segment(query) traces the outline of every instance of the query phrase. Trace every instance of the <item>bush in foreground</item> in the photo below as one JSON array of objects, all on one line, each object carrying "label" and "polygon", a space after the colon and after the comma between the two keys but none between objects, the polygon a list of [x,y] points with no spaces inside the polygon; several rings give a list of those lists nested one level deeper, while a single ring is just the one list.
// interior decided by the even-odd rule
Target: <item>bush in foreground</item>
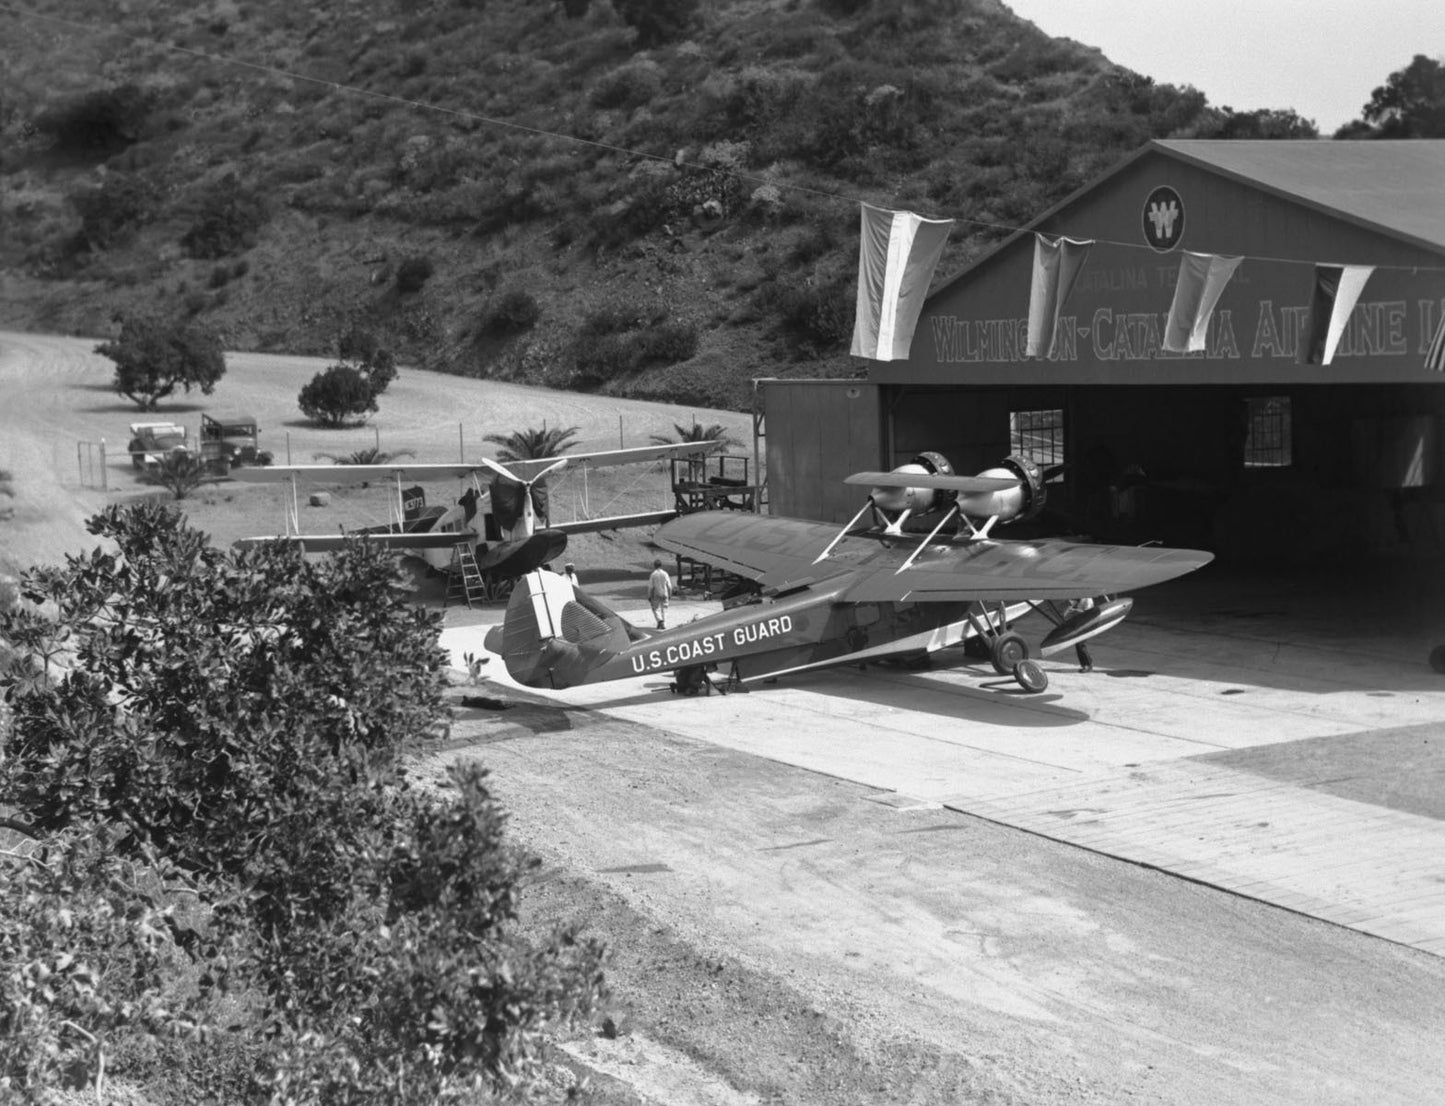
[{"label": "bush in foreground", "polygon": [[[440,619],[403,601],[389,557],[362,544],[315,563],[280,543],[240,553],[218,551],[161,503],[105,511],[89,527],[108,547],[24,576],[22,605],[0,613],[0,637],[15,648],[1,685],[13,714],[0,767],[0,801],[46,850],[39,860],[0,860],[0,864],[40,865],[23,894],[0,895],[0,941],[28,979],[0,992],[0,1076],[8,1101],[43,1102],[60,1066],[78,1085],[99,1083],[108,1058],[136,1051],[137,1040],[186,1037],[192,1061],[204,1065],[221,1004],[257,1044],[254,1095],[282,1102],[433,1103],[470,1089],[515,1086],[529,1078],[545,1026],[586,1013],[601,990],[600,949],[565,929],[535,948],[512,933],[520,879],[530,864],[505,847],[502,813],[476,765],[454,769],[450,799],[429,797],[409,788],[399,759],[406,743],[424,740],[442,712],[443,658],[436,642]],[[91,977],[131,989],[102,995]],[[74,843],[104,839],[103,857]]]}]

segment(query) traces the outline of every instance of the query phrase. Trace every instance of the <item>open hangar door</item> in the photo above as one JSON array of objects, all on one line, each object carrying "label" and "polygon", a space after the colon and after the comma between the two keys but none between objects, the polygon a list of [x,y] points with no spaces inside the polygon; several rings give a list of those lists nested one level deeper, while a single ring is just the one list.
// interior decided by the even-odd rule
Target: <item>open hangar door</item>
[{"label": "open hangar door", "polygon": [[1413,386],[1231,384],[1227,385],[884,387],[885,464],[898,466],[926,449],[944,454],[959,473],[976,473],[1017,452],[1045,466],[1064,466],[1048,487],[1048,505],[1041,517],[1002,532],[1009,536],[1075,535],[1105,542],[1165,544],[1210,549],[1226,562],[1267,564],[1336,563],[1375,557],[1445,558],[1445,398],[1437,387]]}]

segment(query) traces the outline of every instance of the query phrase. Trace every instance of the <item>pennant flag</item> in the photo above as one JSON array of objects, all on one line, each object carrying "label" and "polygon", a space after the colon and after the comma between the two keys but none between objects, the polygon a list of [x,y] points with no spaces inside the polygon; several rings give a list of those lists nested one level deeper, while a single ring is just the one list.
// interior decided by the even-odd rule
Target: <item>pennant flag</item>
[{"label": "pennant flag", "polygon": [[892,212],[863,203],[861,207],[861,232],[856,314],[851,355],[886,361],[907,359],[912,338],[934,270],[954,220],[929,220],[910,212]]},{"label": "pennant flag", "polygon": [[1441,319],[1427,350],[1424,364],[1426,369],[1438,372],[1445,372],[1445,311],[1442,311]]},{"label": "pennant flag", "polygon": [[1075,240],[1061,237],[1051,242],[1042,235],[1036,235],[1028,319],[1028,329],[1025,356],[1046,356],[1051,351],[1060,310],[1071,292],[1094,240]]},{"label": "pennant flag", "polygon": [[1181,257],[1180,268],[1161,346],[1165,351],[1181,353],[1205,350],[1208,324],[1218,300],[1228,282],[1243,259],[1184,251]]},{"label": "pennant flag", "polygon": [[1373,269],[1369,266],[1316,265],[1314,291],[1310,309],[1304,353],[1304,363],[1329,365],[1351,314]]}]

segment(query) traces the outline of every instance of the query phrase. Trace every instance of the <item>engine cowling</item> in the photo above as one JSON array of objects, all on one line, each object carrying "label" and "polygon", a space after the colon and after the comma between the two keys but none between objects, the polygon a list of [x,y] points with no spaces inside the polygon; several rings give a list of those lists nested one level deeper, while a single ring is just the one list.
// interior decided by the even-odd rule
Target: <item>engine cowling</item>
[{"label": "engine cowling", "polygon": [[[946,507],[952,503],[957,493],[949,491],[915,487],[874,488],[871,493],[872,500],[879,509],[892,514],[906,510],[915,515]],[[896,467],[891,472],[897,474],[954,475],[954,470],[950,462],[941,454],[934,452],[922,452],[908,463]]]},{"label": "engine cowling", "polygon": [[1035,517],[1045,505],[1046,495],[1043,470],[1028,457],[1012,455],[996,466],[979,473],[980,477],[1016,479],[1019,483],[1011,488],[993,492],[959,495],[957,501],[961,513],[972,519],[986,519],[997,516],[1000,523],[1022,521]]}]

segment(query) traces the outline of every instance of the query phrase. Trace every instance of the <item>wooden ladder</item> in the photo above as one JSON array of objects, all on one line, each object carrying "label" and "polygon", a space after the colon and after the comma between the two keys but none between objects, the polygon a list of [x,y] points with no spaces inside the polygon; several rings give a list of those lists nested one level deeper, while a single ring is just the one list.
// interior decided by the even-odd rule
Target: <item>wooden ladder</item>
[{"label": "wooden ladder", "polygon": [[459,599],[464,600],[469,608],[476,602],[483,602],[487,597],[487,586],[477,564],[471,543],[464,541],[454,545],[452,557],[448,572],[447,606]]}]

